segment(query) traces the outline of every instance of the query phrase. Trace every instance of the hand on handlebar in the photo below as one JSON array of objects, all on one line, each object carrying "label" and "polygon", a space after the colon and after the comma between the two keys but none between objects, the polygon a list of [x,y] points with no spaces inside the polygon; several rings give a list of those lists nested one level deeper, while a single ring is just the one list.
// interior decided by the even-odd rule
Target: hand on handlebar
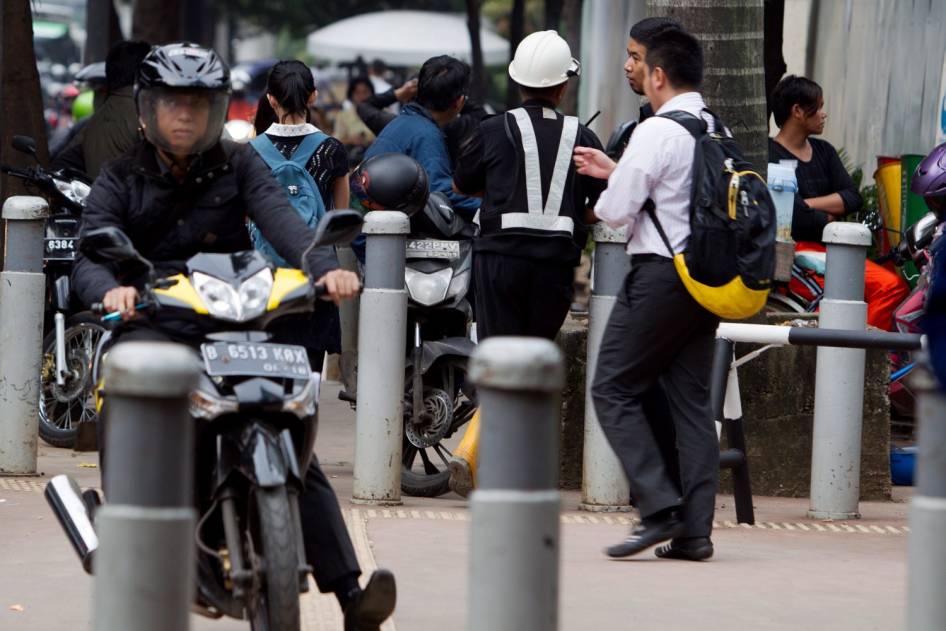
[{"label": "hand on handlebar", "polygon": [[140,295],[135,287],[125,286],[119,286],[108,291],[103,298],[103,307],[106,312],[116,312],[120,313],[121,319],[127,321],[137,317],[136,304]]},{"label": "hand on handlebar", "polygon": [[316,285],[320,285],[324,287],[323,299],[332,300],[337,306],[343,300],[353,297],[358,294],[360,287],[360,281],[357,275],[353,272],[341,269],[336,269],[327,273],[317,280]]}]

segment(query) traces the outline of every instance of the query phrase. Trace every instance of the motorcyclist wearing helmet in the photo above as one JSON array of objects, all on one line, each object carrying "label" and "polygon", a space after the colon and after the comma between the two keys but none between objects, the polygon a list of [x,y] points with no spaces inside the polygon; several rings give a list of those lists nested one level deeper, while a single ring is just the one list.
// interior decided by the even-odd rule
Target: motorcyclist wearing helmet
[{"label": "motorcyclist wearing helmet", "polygon": [[[940,237],[932,248],[933,259],[930,286],[927,293],[922,326],[928,339],[930,360],[941,390],[946,390],[946,246],[946,242]],[[946,142],[933,149],[919,164],[911,183],[912,192],[923,197],[930,210],[934,212],[941,223],[946,221]],[[938,230],[944,230],[942,224]]]},{"label": "motorcyclist wearing helmet", "polygon": [[[484,195],[479,222],[482,230],[474,245],[473,273],[475,292],[477,332],[479,340],[498,335],[533,336],[554,339],[566,317],[572,300],[575,269],[588,236],[585,224],[594,219],[590,211],[607,182],[577,174],[571,156],[576,145],[602,149],[599,139],[575,118],[556,111],[567,89],[569,78],[579,75],[580,63],[573,58],[568,44],[555,30],[530,34],[519,44],[508,73],[521,88],[523,106],[484,121],[459,156],[454,177],[455,187],[463,193]],[[475,448],[478,423],[474,418],[451,464],[452,488],[463,496],[471,488],[475,471]]]},{"label": "motorcyclist wearing helmet", "polygon": [[[229,70],[215,52],[189,43],[176,43],[154,48],[139,66],[135,88],[139,117],[145,139],[122,157],[106,164],[91,191],[83,221],[83,233],[112,225],[126,232],[139,252],[153,263],[159,276],[183,272],[186,260],[200,252],[235,252],[252,249],[246,225],[248,215],[281,256],[297,266],[315,235],[294,209],[264,161],[248,146],[220,140],[229,97]],[[305,490],[300,500],[306,553],[321,591],[335,593],[345,613],[345,631],[376,631],[393,609],[395,594],[392,574],[378,572],[363,592],[357,582],[360,571],[334,492],[314,458],[305,479]],[[195,346],[207,333],[195,322],[176,321],[158,311],[151,316],[135,312],[139,278],[112,266],[93,263],[79,254],[71,277],[78,296],[87,304],[102,302],[108,311],[121,311],[123,321],[114,333],[119,343],[130,340],[173,341]],[[360,287],[356,274],[339,269],[332,247],[313,248],[307,260],[312,275],[335,302],[354,296]]]}]

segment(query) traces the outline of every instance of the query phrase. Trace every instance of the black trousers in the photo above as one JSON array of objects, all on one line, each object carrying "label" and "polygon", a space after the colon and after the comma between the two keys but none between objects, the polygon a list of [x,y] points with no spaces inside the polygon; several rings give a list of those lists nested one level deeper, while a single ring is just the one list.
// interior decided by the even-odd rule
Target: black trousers
[{"label": "black trousers", "polygon": [[[330,592],[341,586],[340,581],[347,578],[357,578],[361,572],[335,493],[319,464],[314,454],[304,476],[304,489],[299,501],[305,551],[307,562],[313,567],[313,576],[321,592]],[[120,326],[116,331],[117,342],[148,341],[190,343],[192,335],[181,337],[149,327],[132,324]],[[100,465],[104,484],[105,466],[105,427],[104,418],[100,418],[98,425],[98,436]]]},{"label": "black trousers", "polygon": [[714,420],[709,408],[709,380],[718,318],[701,307],[687,292],[669,259],[635,260],[612,311],[600,348],[592,395],[598,419],[628,478],[643,519],[665,509],[680,507],[687,530],[685,537],[708,537],[711,533],[717,485],[719,449]]},{"label": "black trousers", "polygon": [[571,303],[573,291],[574,267],[550,261],[516,257],[490,252],[477,252],[473,259],[473,266],[475,290],[477,335],[479,341],[496,335],[511,336],[531,336],[554,339],[566,317]]}]

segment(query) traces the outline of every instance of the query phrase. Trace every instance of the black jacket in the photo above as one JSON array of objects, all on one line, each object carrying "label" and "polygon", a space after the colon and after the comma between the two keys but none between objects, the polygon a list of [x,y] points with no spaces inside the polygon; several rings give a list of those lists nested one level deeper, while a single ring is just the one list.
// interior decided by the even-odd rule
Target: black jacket
[{"label": "black jacket", "polygon": [[[246,223],[247,216],[252,219],[281,256],[293,264],[300,264],[303,253],[315,235],[291,205],[265,163],[250,146],[223,141],[198,158],[191,167],[183,183],[179,183],[159,161],[154,147],[146,142],[137,143],[125,156],[106,163],[94,184],[83,215],[82,233],[106,226],[116,226],[127,234],[141,254],[154,263],[159,277],[184,271],[186,260],[200,252],[228,253],[251,249]],[[115,266],[92,263],[80,254],[76,259],[72,274],[72,284],[79,298],[87,305],[101,301],[107,291],[122,284],[135,284],[138,279],[121,278]],[[315,279],[338,266],[333,247],[325,246],[313,250],[309,257],[310,269]]]}]

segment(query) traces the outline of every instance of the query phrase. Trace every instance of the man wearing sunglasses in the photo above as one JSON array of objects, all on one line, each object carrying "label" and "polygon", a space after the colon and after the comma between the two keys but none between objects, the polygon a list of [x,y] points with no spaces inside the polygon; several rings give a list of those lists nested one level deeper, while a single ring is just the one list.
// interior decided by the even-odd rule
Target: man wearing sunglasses
[{"label": "man wearing sunglasses", "polygon": [[[568,88],[568,80],[580,72],[580,63],[572,57],[568,43],[553,30],[530,34],[521,42],[509,67],[510,77],[519,85],[523,100],[522,106],[485,121],[460,151],[454,175],[454,186],[463,193],[483,196],[479,220],[482,232],[475,242],[473,265],[478,339],[499,335],[533,336],[553,339],[564,321],[572,301],[574,270],[587,239],[586,223],[595,221],[590,212],[606,182],[578,174],[571,156],[576,146],[602,149],[599,139],[575,118],[556,111]],[[475,473],[475,440],[479,418],[473,420],[451,466],[451,486],[462,495],[472,487]]]}]

